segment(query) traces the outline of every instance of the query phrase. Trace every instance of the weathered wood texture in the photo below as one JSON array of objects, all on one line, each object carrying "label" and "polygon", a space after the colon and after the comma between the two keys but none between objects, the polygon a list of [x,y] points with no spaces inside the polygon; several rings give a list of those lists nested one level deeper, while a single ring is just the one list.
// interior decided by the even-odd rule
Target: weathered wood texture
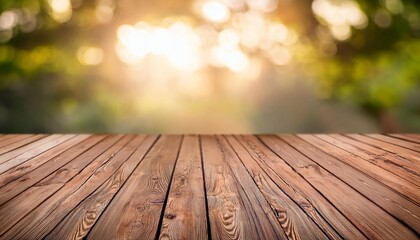
[{"label": "weathered wood texture", "polygon": [[420,227],[420,134],[379,134],[253,135],[169,135],[157,136],[153,135],[27,134],[0,134],[0,239],[250,239],[419,239]]}]

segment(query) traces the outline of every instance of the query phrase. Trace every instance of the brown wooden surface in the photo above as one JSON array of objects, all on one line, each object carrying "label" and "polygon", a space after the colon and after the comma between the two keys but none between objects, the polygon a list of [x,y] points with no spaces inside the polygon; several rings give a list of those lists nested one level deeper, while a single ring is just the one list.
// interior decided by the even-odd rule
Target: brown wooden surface
[{"label": "brown wooden surface", "polygon": [[151,135],[37,134],[0,134],[0,239],[247,239],[419,239],[420,221],[420,134],[365,134],[239,135]]}]

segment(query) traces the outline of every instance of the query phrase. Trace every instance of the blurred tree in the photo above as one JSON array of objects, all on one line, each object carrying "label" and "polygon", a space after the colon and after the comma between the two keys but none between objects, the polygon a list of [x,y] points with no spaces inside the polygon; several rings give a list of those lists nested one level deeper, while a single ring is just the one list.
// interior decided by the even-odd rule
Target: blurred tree
[{"label": "blurred tree", "polygon": [[[72,0],[17,0],[12,1],[0,1],[0,130],[4,132],[93,131],[108,131],[113,123],[123,115],[116,101],[128,103],[124,96],[128,85],[115,83],[118,73],[109,74],[111,70],[94,66],[84,66],[77,58],[81,46],[98,46],[102,49],[114,49],[115,33],[118,26],[139,18],[157,22],[167,15],[185,15],[197,22],[205,21],[193,13],[193,1],[166,1],[100,0],[94,1]],[[320,97],[327,99],[352,102],[357,104],[379,122],[382,131],[420,131],[420,6],[416,0],[383,0],[379,1],[361,0],[356,1],[346,0],[299,0],[293,1],[279,0],[277,10],[266,15],[274,21],[279,20],[298,29],[304,44],[301,49],[310,51],[313,55],[303,55],[298,63],[315,82]],[[348,26],[336,25],[316,10],[316,4],[348,8],[359,6],[363,14],[359,23],[349,21]],[[116,58],[115,53],[110,51],[107,57]],[[146,129],[131,129],[141,131]]]}]

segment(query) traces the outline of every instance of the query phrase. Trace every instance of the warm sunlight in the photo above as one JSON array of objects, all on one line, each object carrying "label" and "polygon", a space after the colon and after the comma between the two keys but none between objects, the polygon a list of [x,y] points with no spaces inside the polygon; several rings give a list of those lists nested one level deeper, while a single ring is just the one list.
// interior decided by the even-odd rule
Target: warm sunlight
[{"label": "warm sunlight", "polygon": [[116,48],[117,53],[121,60],[127,63],[134,64],[138,64],[143,59],[150,55],[150,57],[163,57],[171,63],[173,67],[179,70],[192,71],[200,67],[201,62],[199,50],[200,44],[200,39],[194,31],[191,26],[184,22],[180,21],[176,21],[167,28],[157,26],[149,25],[143,22],[139,22],[133,26],[127,25],[123,25],[119,27],[117,32],[118,38],[118,42]]},{"label": "warm sunlight", "polygon": [[352,33],[350,28],[353,27],[360,29],[366,27],[368,23],[368,19],[366,15],[360,8],[357,2],[350,0],[339,1],[333,0],[315,0],[312,4],[312,9],[316,15],[328,26],[331,32],[336,39],[342,41],[349,39]]},{"label": "warm sunlight", "polygon": [[244,133],[253,132],[370,131],[412,131],[420,128],[418,118],[420,44],[420,7],[416,0],[203,0],[176,1],[170,0],[22,0],[0,1],[0,126],[8,131],[37,132],[73,131],[156,132]]},{"label": "warm sunlight", "polygon": [[50,13],[55,20],[59,22],[65,22],[69,20],[71,18],[72,14],[72,5],[70,0],[48,0],[51,10],[51,13]]},{"label": "warm sunlight", "polygon": [[77,52],[77,58],[82,65],[97,65],[101,63],[103,59],[103,53],[102,49],[94,47],[92,47],[82,46],[84,47],[80,47]]},{"label": "warm sunlight", "polygon": [[230,12],[228,7],[222,3],[217,1],[210,0],[203,3],[198,3],[201,5],[201,9],[203,17],[208,20],[212,22],[220,23],[224,22],[228,20],[230,16]]},{"label": "warm sunlight", "polygon": [[[292,62],[293,58],[295,45],[299,43],[299,37],[295,30],[279,21],[272,21],[264,15],[263,11],[272,11],[278,2],[266,0],[259,5],[249,3],[250,10],[242,11],[229,10],[228,6],[233,9],[235,5],[231,2],[224,3],[216,1],[197,2],[195,7],[199,6],[199,13],[208,20],[210,24],[203,23],[196,25],[191,24],[188,18],[183,20],[167,19],[159,25],[142,21],[131,25],[125,24],[120,26],[117,31],[117,42],[115,48],[120,60],[139,69],[158,58],[161,63],[158,68],[163,69],[171,66],[173,70],[191,72],[208,67],[225,68],[235,73],[245,73],[250,66],[251,59],[260,62],[264,58],[276,65],[286,65]],[[336,27],[332,31],[342,39],[349,34]]]}]

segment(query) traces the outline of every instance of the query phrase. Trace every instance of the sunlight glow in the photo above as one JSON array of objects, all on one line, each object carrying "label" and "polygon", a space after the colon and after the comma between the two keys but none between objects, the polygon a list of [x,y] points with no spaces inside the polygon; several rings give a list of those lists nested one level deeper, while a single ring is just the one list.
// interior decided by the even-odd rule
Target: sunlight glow
[{"label": "sunlight glow", "polygon": [[17,25],[19,19],[17,18],[19,17],[17,13],[14,11],[4,11],[0,16],[0,30],[6,30],[11,29]]},{"label": "sunlight glow", "polygon": [[269,51],[267,53],[269,57],[275,64],[280,65],[285,65],[289,64],[292,59],[292,55],[288,49],[284,47],[277,46]]},{"label": "sunlight glow", "polygon": [[50,15],[57,21],[60,22],[64,22],[69,21],[72,15],[72,5],[70,0],[48,0],[48,3],[51,9]]},{"label": "sunlight glow", "polygon": [[103,53],[102,49],[94,47],[89,47],[83,46],[85,47],[80,47],[77,52],[77,58],[79,62],[83,65],[97,65],[101,63],[103,59]]},{"label": "sunlight glow", "polygon": [[366,15],[360,8],[357,2],[350,0],[344,0],[340,1],[334,0],[314,0],[312,4],[312,9],[316,16],[320,18],[329,28],[333,36],[338,40],[342,41],[346,40],[351,37],[351,27],[353,27],[361,29],[366,27],[368,23],[368,19]]},{"label": "sunlight glow", "polygon": [[95,15],[97,19],[100,23],[107,23],[111,21],[114,15],[115,4],[113,0],[101,0],[99,1],[98,2],[95,11]]},{"label": "sunlight glow", "polygon": [[117,53],[121,60],[127,63],[134,64],[139,63],[141,60],[149,55],[156,57],[165,57],[176,69],[186,71],[193,71],[197,69],[201,66],[201,60],[199,52],[200,46],[201,44],[200,39],[191,26],[186,23],[178,21],[174,23],[168,28],[151,26],[141,22],[136,24],[135,27],[128,25],[121,25],[117,31],[118,41],[116,48]]},{"label": "sunlight glow", "polygon": [[143,29],[138,29],[133,27],[129,25],[123,25],[118,28],[117,34],[119,41],[122,45],[124,47],[130,52],[130,54],[137,58],[141,58],[147,55],[150,49],[150,42],[149,33]]},{"label": "sunlight glow", "polygon": [[217,62],[227,67],[231,70],[235,72],[242,72],[246,70],[249,64],[249,60],[247,56],[240,49],[234,48],[216,47],[213,51],[214,56]]},{"label": "sunlight glow", "polygon": [[246,2],[250,9],[263,12],[272,12],[277,9],[278,1],[276,0],[247,0]]},{"label": "sunlight glow", "polygon": [[225,22],[229,19],[230,15],[230,12],[228,7],[222,3],[217,1],[207,1],[202,4],[201,9],[203,17],[207,20],[212,21],[210,22],[221,23]]},{"label": "sunlight glow", "polygon": [[[228,7],[240,7],[239,0],[199,0],[194,6],[195,10],[205,18],[208,22],[193,26],[188,18],[168,19],[159,25],[153,25],[142,21],[132,25],[121,25],[117,30],[118,41],[114,47],[119,59],[137,70],[157,68],[156,63],[160,63],[162,68],[172,68],[181,72],[194,72],[209,67],[226,68],[235,73],[245,74],[251,67],[251,62],[261,62],[262,57],[276,65],[287,65],[293,60],[295,51],[291,51],[301,44],[297,31],[279,21],[274,21],[267,19],[264,13],[268,8],[263,11],[250,9],[243,11],[231,11]],[[271,0],[265,0],[260,3],[251,3],[263,6],[277,6],[277,1]],[[338,39],[348,36],[338,30]],[[260,72],[261,68],[257,67],[252,72]],[[241,1],[245,4],[251,4],[250,2]]]},{"label": "sunlight glow", "polygon": [[351,29],[349,25],[342,24],[344,25],[334,25],[330,27],[330,30],[334,37],[338,40],[343,41],[349,38],[350,38],[351,34]]}]

